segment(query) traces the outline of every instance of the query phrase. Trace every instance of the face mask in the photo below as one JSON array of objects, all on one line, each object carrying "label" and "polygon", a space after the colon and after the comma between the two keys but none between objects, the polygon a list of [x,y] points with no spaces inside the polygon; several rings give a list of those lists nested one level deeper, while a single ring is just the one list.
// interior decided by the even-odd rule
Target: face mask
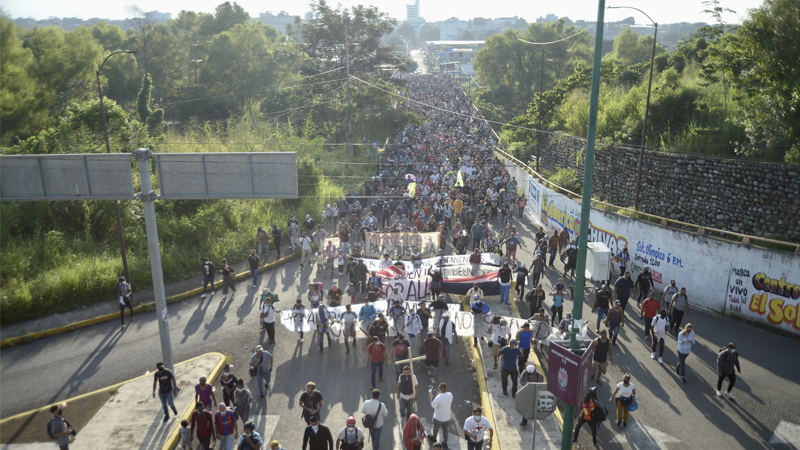
[{"label": "face mask", "polygon": [[676,284],[675,283],[671,283],[671,286],[674,287],[675,287]]},{"label": "face mask", "polygon": [[201,382],[200,385],[200,386],[204,386],[207,384],[205,382]]},{"label": "face mask", "polygon": [[661,314],[661,318],[664,319],[662,318],[666,318],[666,314]]},{"label": "face mask", "polygon": [[244,388],[237,388],[238,393],[239,392],[243,392]]},{"label": "face mask", "polygon": [[736,349],[731,349],[731,353],[736,353]]},{"label": "face mask", "polygon": [[313,425],[311,426],[313,431],[316,432],[318,431],[319,426],[317,425]]},{"label": "face mask", "polygon": [[348,426],[347,429],[352,432],[353,431],[355,427]]},{"label": "face mask", "polygon": [[229,377],[231,373],[228,371],[229,372],[224,372],[224,376],[228,377],[228,375]]},{"label": "face mask", "polygon": [[482,416],[480,415],[474,415],[473,417],[476,422],[479,422]]}]

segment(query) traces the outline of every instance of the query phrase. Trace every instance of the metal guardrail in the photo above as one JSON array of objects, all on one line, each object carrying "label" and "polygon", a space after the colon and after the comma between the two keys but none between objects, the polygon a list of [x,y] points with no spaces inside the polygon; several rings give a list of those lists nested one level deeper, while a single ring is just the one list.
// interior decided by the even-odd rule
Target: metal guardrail
[{"label": "metal guardrail", "polygon": [[[630,218],[637,219],[643,218],[652,223],[711,238],[715,238],[748,246],[752,245],[763,248],[770,248],[756,243],[765,243],[777,245],[787,249],[794,248],[794,255],[800,255],[800,244],[728,231],[680,221],[637,211],[629,207],[615,205],[592,199],[592,207],[623,215],[618,211],[625,211]],[[568,190],[553,183],[524,163],[501,149],[496,147],[494,151],[535,177],[539,181],[555,191],[573,199],[580,201],[581,195]]]}]

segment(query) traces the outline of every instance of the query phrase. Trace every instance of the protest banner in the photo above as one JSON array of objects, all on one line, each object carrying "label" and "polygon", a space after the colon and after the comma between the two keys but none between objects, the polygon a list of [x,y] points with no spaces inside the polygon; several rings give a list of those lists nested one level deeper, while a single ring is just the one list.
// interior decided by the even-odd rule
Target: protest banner
[{"label": "protest banner", "polygon": [[424,233],[380,233],[368,232],[366,235],[366,256],[373,257],[382,257],[384,253],[388,253],[391,259],[405,258],[406,259],[410,258],[416,248],[422,257],[431,257],[436,255],[438,248],[438,233],[434,232]]}]

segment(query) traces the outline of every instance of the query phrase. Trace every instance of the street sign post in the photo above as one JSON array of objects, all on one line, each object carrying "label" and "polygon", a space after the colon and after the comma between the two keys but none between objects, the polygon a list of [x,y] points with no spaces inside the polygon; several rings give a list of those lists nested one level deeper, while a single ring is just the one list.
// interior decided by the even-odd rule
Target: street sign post
[{"label": "street sign post", "polygon": [[551,341],[549,348],[548,380],[547,385],[548,390],[574,408],[579,408],[584,397],[590,386],[589,381],[594,348],[591,341],[586,349],[571,350],[562,346],[556,341]]},{"label": "street sign post", "polygon": [[546,390],[546,383],[536,383],[532,382],[527,384],[517,391],[515,399],[515,408],[525,419],[532,420],[533,438],[532,449],[535,449],[536,429],[536,420],[542,420],[554,412],[555,408],[555,399],[551,393]]}]

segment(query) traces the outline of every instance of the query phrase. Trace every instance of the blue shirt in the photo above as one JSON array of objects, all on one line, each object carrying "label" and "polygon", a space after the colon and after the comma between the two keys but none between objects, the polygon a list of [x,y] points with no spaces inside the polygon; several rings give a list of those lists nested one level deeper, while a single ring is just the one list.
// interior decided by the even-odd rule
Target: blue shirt
[{"label": "blue shirt", "polygon": [[558,307],[562,307],[563,305],[563,296],[556,294],[553,299],[553,306]]},{"label": "blue shirt", "polygon": [[[244,449],[253,449],[246,441],[246,437],[243,433],[239,438],[237,445],[237,447],[242,445]],[[254,430],[251,436],[251,440],[255,443],[260,444],[263,449],[263,440],[261,436],[256,432]]]},{"label": "blue shirt", "polygon": [[371,305],[366,305],[362,307],[359,313],[359,320],[371,320],[377,317],[378,313],[374,306],[370,304]]},{"label": "blue shirt", "polygon": [[524,329],[521,329],[519,333],[519,349],[530,349],[532,333],[532,330],[525,331]]},{"label": "blue shirt", "polygon": [[504,370],[512,371],[516,370],[517,366],[517,360],[522,353],[519,348],[512,349],[509,345],[500,350],[500,354],[504,357],[503,358],[501,366]]},{"label": "blue shirt", "polygon": [[483,226],[476,224],[474,224],[471,231],[472,231],[472,238],[475,239],[481,239],[483,234]]}]

